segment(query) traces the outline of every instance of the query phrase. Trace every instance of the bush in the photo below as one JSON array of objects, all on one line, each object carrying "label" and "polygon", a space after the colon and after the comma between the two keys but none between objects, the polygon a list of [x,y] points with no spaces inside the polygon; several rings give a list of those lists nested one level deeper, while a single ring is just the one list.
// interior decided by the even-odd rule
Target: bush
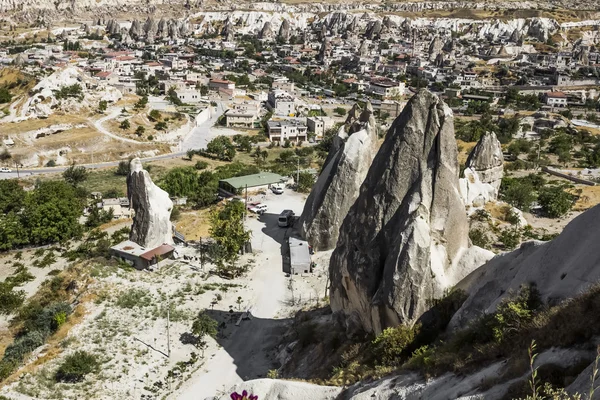
[{"label": "bush", "polygon": [[143,289],[133,289],[123,293],[118,297],[116,304],[118,307],[130,309],[136,307],[140,307],[149,306],[151,303],[151,297],[148,291]]},{"label": "bush", "polygon": [[576,196],[564,191],[562,187],[558,186],[550,186],[552,187],[547,187],[541,190],[538,199],[539,204],[546,215],[552,218],[557,218],[564,215],[570,211],[574,203]]},{"label": "bush", "polygon": [[520,244],[521,238],[521,234],[518,228],[509,228],[503,229],[500,233],[499,238],[500,242],[504,245],[504,247],[510,250],[514,249]]},{"label": "bush", "polygon": [[413,327],[402,325],[392,328],[387,328],[372,342],[377,359],[381,361],[384,365],[391,366],[398,365],[407,348],[414,342],[416,336],[420,330],[420,324],[418,324]]},{"label": "bush", "polygon": [[25,297],[25,292],[21,290],[15,291],[11,285],[4,282],[0,284],[0,314],[4,315],[9,314],[13,312],[19,307],[23,304]]},{"label": "bush", "polygon": [[489,238],[483,229],[478,228],[474,228],[469,231],[469,237],[471,241],[474,246],[478,246],[482,248],[487,248],[490,244],[490,240]]},{"label": "bush", "polygon": [[76,351],[74,354],[67,356],[58,369],[55,376],[56,381],[72,383],[82,381],[87,374],[98,372],[100,368],[100,363],[95,355],[82,351]]},{"label": "bush", "polygon": [[204,161],[197,161],[194,167],[198,170],[202,170],[206,169],[209,165],[208,162]]}]

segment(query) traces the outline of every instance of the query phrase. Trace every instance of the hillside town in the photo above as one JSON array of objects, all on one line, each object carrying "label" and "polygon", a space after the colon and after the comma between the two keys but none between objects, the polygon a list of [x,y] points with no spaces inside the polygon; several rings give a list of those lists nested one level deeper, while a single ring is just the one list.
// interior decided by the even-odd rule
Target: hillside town
[{"label": "hillside town", "polygon": [[577,4],[522,2],[298,3],[281,2],[232,4],[228,1],[85,0],[0,2],[0,170],[0,400],[68,399],[213,400],[521,399],[596,400],[600,357],[598,220],[600,216],[600,9],[588,1]]}]

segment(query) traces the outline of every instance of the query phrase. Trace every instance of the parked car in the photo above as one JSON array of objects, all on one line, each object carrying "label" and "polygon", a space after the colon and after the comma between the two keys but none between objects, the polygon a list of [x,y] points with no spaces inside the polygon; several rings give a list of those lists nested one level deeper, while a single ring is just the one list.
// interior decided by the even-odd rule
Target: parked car
[{"label": "parked car", "polygon": [[0,170],[1,173],[10,173],[13,171],[10,168],[6,167],[1,167]]},{"label": "parked car", "polygon": [[249,209],[250,211],[258,214],[262,214],[267,211],[268,208],[266,204],[259,204]]},{"label": "parked car", "polygon": [[284,192],[283,188],[279,186],[271,186],[271,191],[275,194],[283,194]]}]

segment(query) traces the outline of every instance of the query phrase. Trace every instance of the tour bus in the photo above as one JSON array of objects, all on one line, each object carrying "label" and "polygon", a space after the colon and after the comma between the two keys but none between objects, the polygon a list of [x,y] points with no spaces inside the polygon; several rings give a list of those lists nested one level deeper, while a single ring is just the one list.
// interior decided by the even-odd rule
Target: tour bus
[{"label": "tour bus", "polygon": [[292,223],[294,215],[294,212],[291,210],[285,210],[279,215],[278,220],[278,226],[281,227],[289,227]]}]

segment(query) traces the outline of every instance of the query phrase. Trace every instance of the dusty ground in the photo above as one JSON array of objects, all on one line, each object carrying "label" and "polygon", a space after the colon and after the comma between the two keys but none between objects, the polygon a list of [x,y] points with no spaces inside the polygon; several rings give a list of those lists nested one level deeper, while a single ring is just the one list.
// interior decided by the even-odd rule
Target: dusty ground
[{"label": "dusty ground", "polygon": [[[247,225],[252,231],[253,253],[243,256],[239,262],[250,267],[246,277],[230,281],[208,274],[211,266],[201,263],[199,259],[167,261],[155,272],[139,271],[90,262],[86,268],[94,282],[88,297],[71,318],[73,322],[68,330],[58,332],[24,369],[27,373],[3,388],[0,392],[20,399],[139,398],[143,395],[161,397],[171,392],[174,399],[201,398],[216,394],[242,380],[266,375],[269,370],[278,367],[274,351],[277,340],[289,322],[288,318],[298,309],[323,303],[328,253],[316,254],[317,273],[306,277],[296,276],[291,283],[284,273],[281,245],[288,230],[277,227],[277,216],[282,209],[292,208],[300,215],[306,196],[286,191],[285,195],[268,194],[264,202],[270,210],[259,218],[249,216]],[[95,353],[102,359],[102,371],[78,384],[56,384],[52,378],[53,371],[66,355],[80,348]],[[221,323],[217,340],[211,340],[204,354],[192,345],[182,343],[197,312],[208,308],[212,316]],[[107,231],[112,232],[130,223],[124,221],[103,226]],[[250,310],[253,319],[236,324],[244,310]],[[194,247],[179,248],[181,254],[199,256]],[[134,295],[131,307],[122,306],[123,297]],[[170,309],[169,342],[167,338],[166,308]],[[14,255],[1,259],[7,265]],[[193,219],[193,213],[185,213],[185,219]],[[10,271],[6,265],[3,277]],[[194,225],[202,225],[198,219]]]}]

